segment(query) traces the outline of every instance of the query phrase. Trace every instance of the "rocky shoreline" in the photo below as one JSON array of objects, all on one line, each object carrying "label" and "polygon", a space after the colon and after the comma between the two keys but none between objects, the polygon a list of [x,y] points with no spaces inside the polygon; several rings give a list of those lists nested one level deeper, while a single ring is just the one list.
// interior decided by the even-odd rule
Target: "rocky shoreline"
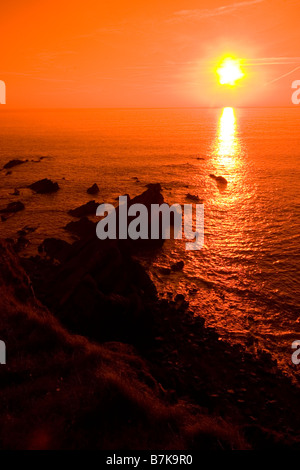
[{"label": "rocky shoreline", "polygon": [[[257,358],[244,351],[242,346],[232,346],[221,339],[215,330],[205,327],[204,319],[193,314],[183,296],[174,294],[168,301],[159,299],[155,286],[139,260],[140,250],[157,250],[163,242],[115,240],[99,241],[95,234],[95,224],[87,218],[90,203],[72,212],[79,220],[72,222],[72,229],[79,239],[72,244],[58,239],[45,239],[39,249],[39,255],[28,258],[21,257],[20,243],[12,240],[0,241],[1,308],[0,337],[7,343],[8,365],[0,369],[1,418],[4,424],[0,437],[0,448],[12,448],[189,449],[300,449],[300,418],[298,410],[299,388],[280,372],[270,355],[261,352]],[[160,185],[149,185],[144,193],[128,201],[146,204],[163,203]]]}]

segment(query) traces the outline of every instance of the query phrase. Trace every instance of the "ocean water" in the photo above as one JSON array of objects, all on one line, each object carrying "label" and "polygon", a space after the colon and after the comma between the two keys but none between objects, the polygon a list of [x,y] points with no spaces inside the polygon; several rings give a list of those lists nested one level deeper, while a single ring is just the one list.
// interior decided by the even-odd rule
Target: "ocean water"
[{"label": "ocean water", "polygon": [[[85,190],[96,181],[100,189],[98,202],[116,203],[115,198],[126,193],[134,196],[142,192],[149,181],[162,183],[165,200],[170,203],[187,203],[186,195],[189,191],[204,200],[205,214],[205,245],[201,251],[186,251],[184,240],[166,241],[163,249],[145,261],[161,295],[168,296],[170,292],[183,293],[197,314],[205,317],[207,325],[216,327],[224,338],[243,343],[248,350],[254,351],[259,347],[270,351],[285,369],[291,365],[291,342],[300,338],[299,280],[300,250],[300,137],[300,112],[297,107],[276,109],[133,109],[12,111],[0,109],[0,167],[13,158],[29,159],[27,163],[14,168],[8,176],[4,170],[0,174],[0,201],[1,207],[14,200],[21,200],[26,206],[25,210],[0,223],[1,236],[15,237],[17,231],[25,226],[35,227],[28,253],[33,253],[41,241],[48,236],[69,238],[63,227],[71,218],[66,211],[90,200]],[[61,190],[52,195],[36,195],[25,187],[31,183],[46,176],[59,183]],[[183,259],[185,266],[181,273],[162,275],[159,268]],[[225,177],[228,183],[226,188],[219,188],[209,176],[210,172]],[[20,189],[20,197],[10,196],[15,187]],[[40,156],[47,157],[37,163]]]}]

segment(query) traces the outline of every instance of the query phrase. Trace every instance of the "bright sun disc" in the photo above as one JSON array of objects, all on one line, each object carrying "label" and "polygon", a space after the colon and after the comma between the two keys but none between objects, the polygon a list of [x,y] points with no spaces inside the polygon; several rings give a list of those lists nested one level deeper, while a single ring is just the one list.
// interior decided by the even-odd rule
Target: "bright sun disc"
[{"label": "bright sun disc", "polygon": [[244,77],[244,74],[241,69],[239,61],[235,59],[229,58],[225,58],[222,62],[220,66],[217,70],[217,74],[219,75],[219,80],[220,84],[225,85],[225,84],[233,86],[237,80],[238,80]]}]

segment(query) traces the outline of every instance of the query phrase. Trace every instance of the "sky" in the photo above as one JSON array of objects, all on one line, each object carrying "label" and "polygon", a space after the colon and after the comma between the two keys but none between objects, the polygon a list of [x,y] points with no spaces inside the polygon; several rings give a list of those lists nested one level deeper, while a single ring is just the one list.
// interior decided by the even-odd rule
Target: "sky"
[{"label": "sky", "polygon": [[[6,81],[7,106],[15,108],[56,107],[150,107],[231,106],[291,106],[292,82],[300,78],[300,49],[299,0],[240,0],[236,1],[216,0],[203,1],[187,0],[118,1],[84,0],[11,0],[7,2],[1,0],[0,30],[2,47],[1,52],[0,80]],[[218,82],[216,68],[221,59],[227,55],[239,58],[245,76],[235,87],[221,86]]]}]

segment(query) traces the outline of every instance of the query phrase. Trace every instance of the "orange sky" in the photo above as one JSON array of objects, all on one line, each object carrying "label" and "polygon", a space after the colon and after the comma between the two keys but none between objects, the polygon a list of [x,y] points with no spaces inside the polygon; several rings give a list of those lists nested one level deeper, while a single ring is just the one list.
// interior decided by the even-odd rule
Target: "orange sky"
[{"label": "orange sky", "polygon": [[[299,0],[244,0],[232,1],[220,0],[200,1],[188,0],[116,1],[86,0],[82,1],[50,0],[12,0],[1,5],[0,29],[1,33],[1,60],[0,79],[7,83],[7,107],[130,107],[196,106],[262,106],[291,105],[291,84],[293,80],[300,79],[300,48]],[[215,70],[216,62],[227,52],[241,58],[246,77],[233,89],[218,85]],[[299,69],[285,77],[279,78],[298,67]]]}]

